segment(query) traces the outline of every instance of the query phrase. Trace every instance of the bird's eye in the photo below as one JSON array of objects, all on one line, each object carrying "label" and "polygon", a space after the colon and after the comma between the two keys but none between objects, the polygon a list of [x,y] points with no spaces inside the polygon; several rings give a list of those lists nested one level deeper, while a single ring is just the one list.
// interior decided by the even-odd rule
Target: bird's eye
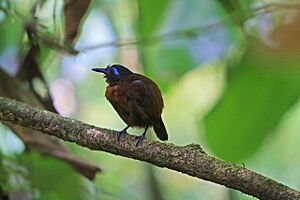
[{"label": "bird's eye", "polygon": [[111,73],[115,75],[119,75],[119,72],[117,68],[113,67],[111,67],[110,70]]}]

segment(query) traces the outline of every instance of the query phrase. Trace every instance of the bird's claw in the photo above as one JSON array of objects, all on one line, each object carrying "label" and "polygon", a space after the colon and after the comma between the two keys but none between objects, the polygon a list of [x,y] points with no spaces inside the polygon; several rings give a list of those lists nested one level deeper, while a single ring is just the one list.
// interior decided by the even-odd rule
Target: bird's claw
[{"label": "bird's claw", "polygon": [[138,136],[136,137],[137,139],[137,143],[136,141],[135,147],[136,147],[140,146],[138,145],[141,144],[145,137],[144,133],[143,135]]},{"label": "bird's claw", "polygon": [[124,128],[123,130],[122,130],[118,132],[117,131],[116,141],[119,142],[120,142],[120,139],[125,135],[126,131]]}]

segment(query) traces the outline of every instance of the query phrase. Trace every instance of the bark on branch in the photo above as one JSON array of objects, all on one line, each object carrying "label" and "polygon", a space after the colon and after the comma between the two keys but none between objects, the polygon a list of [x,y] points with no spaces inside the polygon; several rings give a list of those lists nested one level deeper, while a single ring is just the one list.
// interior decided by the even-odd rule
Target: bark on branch
[{"label": "bark on branch", "polygon": [[31,128],[40,132],[60,138],[66,141],[74,142],[81,146],[94,150],[106,151],[114,154],[150,163],[160,167],[165,167],[201,179],[211,181],[256,197],[262,199],[276,199],[281,200],[296,199],[300,199],[300,194],[299,192],[273,180],[247,169],[218,159],[208,155],[196,144],[191,144],[184,146],[178,146],[169,143],[155,142],[145,139],[140,147],[135,147],[135,137],[127,134],[122,139],[120,143],[116,143],[115,136],[116,132],[108,129],[100,128],[72,119],[66,118],[50,112],[33,107],[29,105],[8,98],[0,97],[0,120]]},{"label": "bark on branch", "polygon": [[[26,127],[15,125],[9,122],[2,122],[15,133],[25,145],[27,151],[35,150],[45,155],[51,156],[66,162],[67,163],[81,174],[91,180],[93,180],[97,172],[101,171],[99,167],[78,158],[69,151],[62,141],[57,138],[44,134],[42,134],[38,131],[33,130]],[[6,72],[2,70],[0,65],[0,96],[11,98],[15,99],[22,102],[29,103],[32,105],[41,109],[49,108],[49,106],[44,106],[43,104],[33,91],[29,88],[24,87],[24,83],[13,77],[9,76]],[[26,68],[27,70],[32,69],[32,66]]]}]

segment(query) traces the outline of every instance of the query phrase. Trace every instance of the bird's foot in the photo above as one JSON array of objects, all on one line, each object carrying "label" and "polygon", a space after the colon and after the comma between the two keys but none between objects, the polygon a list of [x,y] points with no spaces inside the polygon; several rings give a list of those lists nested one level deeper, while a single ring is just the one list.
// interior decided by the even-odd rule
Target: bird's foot
[{"label": "bird's foot", "polygon": [[145,137],[145,135],[143,134],[141,135],[136,137],[137,141],[135,145],[135,147],[137,147],[141,144]]},{"label": "bird's foot", "polygon": [[144,132],[139,136],[135,137],[137,138],[137,143],[136,141],[135,147],[138,147],[139,144],[141,144],[145,137],[148,127],[148,124],[145,128]]},{"label": "bird's foot", "polygon": [[118,142],[120,142],[120,140],[127,132],[128,127],[127,127],[122,130],[118,132],[117,131],[116,140]]}]

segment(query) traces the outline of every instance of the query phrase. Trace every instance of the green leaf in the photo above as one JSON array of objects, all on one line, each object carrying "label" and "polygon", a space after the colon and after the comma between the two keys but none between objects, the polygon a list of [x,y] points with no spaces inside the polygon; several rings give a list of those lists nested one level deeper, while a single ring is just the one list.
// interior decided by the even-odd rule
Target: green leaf
[{"label": "green leaf", "polygon": [[146,55],[144,59],[148,66],[152,66],[146,69],[146,73],[158,83],[162,89],[169,87],[171,82],[177,81],[179,77],[189,70],[197,66],[197,63],[190,53],[189,46],[187,42],[181,41],[182,42],[177,42],[171,45],[158,46],[145,49],[144,53]]},{"label": "green leaf", "polygon": [[253,0],[237,0],[239,1],[233,0],[218,0],[219,3],[222,4],[225,9],[230,13],[232,13],[237,11],[241,11],[243,9],[249,9],[250,6],[253,2]]},{"label": "green leaf", "polygon": [[3,159],[4,161],[3,156],[0,148],[0,175],[1,173],[0,180],[0,188],[4,188],[7,189],[7,176],[8,176],[6,171],[3,165]]},{"label": "green leaf", "polygon": [[151,36],[155,29],[162,20],[162,18],[164,14],[167,9],[170,2],[170,0],[166,0],[162,1],[158,0],[139,0],[139,15],[140,35],[143,39],[144,38]]},{"label": "green leaf", "polygon": [[21,165],[20,166],[19,160],[16,159],[16,157],[10,156],[5,155],[0,153],[0,175],[1,173],[0,180],[0,186],[3,190],[7,192],[12,191],[29,191],[30,185],[29,181],[25,178],[27,178],[27,172],[25,167]]},{"label": "green leaf", "polygon": [[17,48],[18,44],[20,43],[23,30],[22,24],[16,21],[9,18],[6,18],[2,21],[0,21],[0,31],[1,35],[0,40],[0,52],[4,49],[8,47],[13,47]]},{"label": "green leaf", "polygon": [[38,199],[59,199],[74,200],[87,199],[87,187],[86,189],[81,176],[78,175],[70,166],[63,162],[59,160],[48,157],[41,156],[40,154],[32,152],[34,153],[26,154],[22,157],[23,162],[28,169],[30,175],[29,179],[31,180],[33,188],[37,188],[39,192]]},{"label": "green leaf", "polygon": [[49,54],[50,56],[52,52],[50,48],[49,48],[44,45],[40,45],[40,55],[38,59],[39,59],[39,63],[42,67],[43,66],[49,56]]},{"label": "green leaf", "polygon": [[249,41],[250,46],[240,62],[239,67],[235,68],[228,78],[228,86],[222,98],[212,111],[207,115],[205,120],[206,130],[206,139],[210,148],[214,151],[215,154],[225,160],[236,161],[244,160],[253,154],[260,146],[268,134],[272,132],[280,120],[283,114],[299,99],[300,93],[300,55],[296,52],[286,52],[285,50],[269,48],[257,41]]},{"label": "green leaf", "polygon": [[246,9],[250,9],[250,7],[253,3],[255,1],[251,0],[239,0],[240,4]]}]

